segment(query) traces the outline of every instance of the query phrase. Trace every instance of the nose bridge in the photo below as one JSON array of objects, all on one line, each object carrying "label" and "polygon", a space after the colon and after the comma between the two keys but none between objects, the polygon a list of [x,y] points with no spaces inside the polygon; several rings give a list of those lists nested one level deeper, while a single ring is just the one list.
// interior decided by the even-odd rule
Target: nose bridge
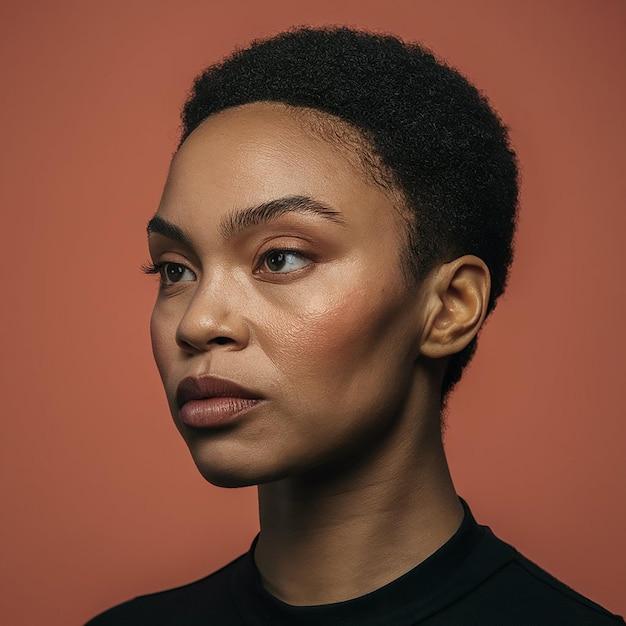
[{"label": "nose bridge", "polygon": [[244,288],[235,278],[234,274],[223,268],[215,268],[204,274],[197,287],[177,328],[177,342],[185,349],[205,350],[214,345],[226,345],[239,350],[247,345],[249,338],[249,332],[244,313]]}]

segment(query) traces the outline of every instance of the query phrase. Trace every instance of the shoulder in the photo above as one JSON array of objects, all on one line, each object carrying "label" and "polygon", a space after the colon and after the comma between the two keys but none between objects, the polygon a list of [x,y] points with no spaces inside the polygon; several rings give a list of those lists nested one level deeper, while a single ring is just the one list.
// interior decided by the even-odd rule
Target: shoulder
[{"label": "shoulder", "polygon": [[620,617],[612,614],[600,606],[575,591],[548,573],[507,544],[494,536],[490,530],[486,529],[485,541],[492,549],[505,551],[509,555],[475,587],[459,601],[458,607],[470,614],[482,615],[480,624],[497,624],[506,623],[511,626],[533,624],[566,624],[570,626],[624,624],[624,620]]},{"label": "shoulder", "polygon": [[197,581],[171,589],[137,597],[114,607],[97,616],[88,622],[85,626],[134,626],[138,624],[192,626],[196,624],[221,624],[225,625],[241,623],[237,616],[232,591],[232,580],[245,559],[245,554],[214,573]]}]

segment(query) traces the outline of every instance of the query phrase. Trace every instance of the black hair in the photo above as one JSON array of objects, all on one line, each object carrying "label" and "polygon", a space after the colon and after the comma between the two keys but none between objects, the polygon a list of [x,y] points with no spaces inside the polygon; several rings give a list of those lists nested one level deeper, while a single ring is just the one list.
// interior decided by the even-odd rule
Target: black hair
[{"label": "black hair", "polygon": [[[516,158],[509,142],[507,130],[484,96],[467,79],[418,44],[406,43],[393,36],[370,33],[342,27],[325,28],[300,28],[255,42],[198,75],[183,109],[181,143],[207,117],[226,108],[259,101],[270,101],[318,110],[339,118],[359,130],[397,185],[414,217],[409,222],[406,239],[414,277],[422,277],[436,265],[470,253],[482,258],[490,270],[492,285],[488,313],[505,288],[512,257],[517,208],[518,178]],[[450,359],[442,384],[443,399],[461,376],[476,347],[476,340]]]}]

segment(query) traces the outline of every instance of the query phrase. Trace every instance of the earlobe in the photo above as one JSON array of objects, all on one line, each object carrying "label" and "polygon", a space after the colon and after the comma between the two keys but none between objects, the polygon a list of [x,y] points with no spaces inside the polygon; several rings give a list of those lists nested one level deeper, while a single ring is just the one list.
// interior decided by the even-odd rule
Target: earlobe
[{"label": "earlobe", "polygon": [[485,263],[478,256],[466,255],[439,267],[431,277],[427,309],[428,315],[422,336],[421,354],[430,358],[443,358],[459,352],[468,345],[477,334],[486,316],[490,292],[490,273]]}]

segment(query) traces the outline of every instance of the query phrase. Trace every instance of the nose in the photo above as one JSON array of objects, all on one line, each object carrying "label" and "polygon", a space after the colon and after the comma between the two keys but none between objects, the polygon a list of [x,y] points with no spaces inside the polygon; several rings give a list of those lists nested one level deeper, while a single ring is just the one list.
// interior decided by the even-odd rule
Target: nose
[{"label": "nose", "polygon": [[227,285],[222,281],[212,281],[207,285],[200,284],[189,303],[183,316],[176,329],[176,341],[180,348],[189,353],[194,353],[207,351],[219,346],[232,350],[241,350],[248,345],[250,338],[250,330],[244,314],[246,304],[238,294],[242,290],[231,283]]}]

